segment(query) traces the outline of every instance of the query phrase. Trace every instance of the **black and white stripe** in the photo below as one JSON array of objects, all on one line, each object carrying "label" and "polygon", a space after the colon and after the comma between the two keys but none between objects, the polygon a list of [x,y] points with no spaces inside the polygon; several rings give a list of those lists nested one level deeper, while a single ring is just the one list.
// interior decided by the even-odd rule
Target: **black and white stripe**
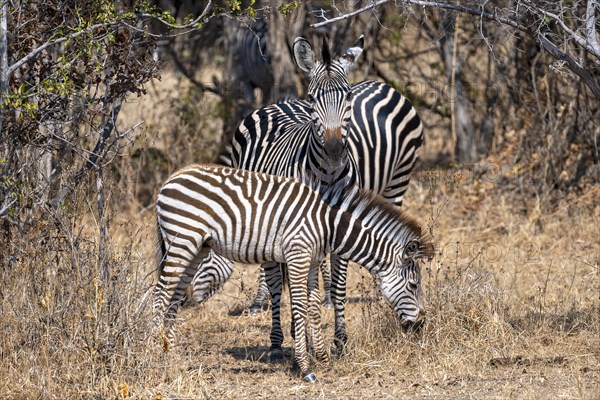
[{"label": "black and white stripe", "polygon": [[[301,69],[309,73],[308,101],[301,100],[287,101],[261,108],[244,119],[235,134],[231,148],[221,161],[231,166],[283,176],[299,177],[309,172],[317,177],[323,187],[341,182],[362,187],[379,193],[399,208],[423,139],[421,122],[415,110],[407,99],[387,84],[370,81],[350,85],[347,78],[348,71],[362,51],[363,41],[362,37],[341,56],[334,61],[325,42],[323,46],[322,62],[317,62],[310,46],[305,39],[297,38],[294,47],[295,58]],[[346,287],[347,260],[333,256],[330,278],[326,273],[328,269],[323,268],[327,299],[330,287],[335,310],[335,338],[340,347],[346,343],[344,307]],[[218,287],[228,278],[230,271],[223,269],[217,270],[209,265],[202,265],[195,278],[194,295],[198,301],[207,297],[204,287]],[[261,305],[261,299],[268,291],[264,278],[254,306]],[[276,297],[274,298],[272,311],[274,320],[280,316]]]},{"label": "black and white stripe", "polygon": [[304,378],[312,382],[316,379],[311,371],[306,348],[306,327],[310,325],[316,356],[322,360],[329,360],[320,329],[320,298],[317,279],[318,265],[328,253],[336,254],[359,264],[369,270],[379,284],[381,292],[405,325],[417,324],[424,312],[420,300],[420,272],[418,260],[433,255],[433,247],[429,238],[422,234],[419,226],[381,198],[355,187],[330,187],[318,191],[305,184],[293,179],[225,167],[192,165],[174,174],[161,188],[157,202],[157,216],[161,255],[158,269],[159,277],[155,290],[154,308],[165,325],[167,338],[173,342],[172,325],[181,299],[197,267],[212,251],[223,259],[246,263],[276,262],[287,265],[295,330],[295,357]]}]

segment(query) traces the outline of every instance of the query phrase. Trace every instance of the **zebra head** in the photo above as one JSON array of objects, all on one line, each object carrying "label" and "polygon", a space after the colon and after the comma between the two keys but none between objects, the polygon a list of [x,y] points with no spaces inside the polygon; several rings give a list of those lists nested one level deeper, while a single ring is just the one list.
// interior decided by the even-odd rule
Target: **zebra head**
[{"label": "zebra head", "polygon": [[354,45],[346,50],[345,54],[334,60],[332,56],[325,36],[323,37],[322,56],[322,61],[317,61],[309,41],[301,37],[296,38],[293,48],[295,60],[300,69],[309,74],[309,81],[307,98],[310,103],[313,128],[325,152],[325,158],[332,168],[341,166],[347,153],[346,148],[347,138],[350,127],[351,115],[352,93],[347,74],[362,52],[365,38],[361,35]]},{"label": "zebra head", "polygon": [[409,240],[398,252],[392,268],[387,268],[379,273],[379,279],[381,294],[389,301],[400,320],[401,325],[404,332],[417,330],[421,328],[425,321],[425,312],[421,297],[421,274],[419,261],[424,258],[431,258],[433,255],[433,244],[426,238]]}]

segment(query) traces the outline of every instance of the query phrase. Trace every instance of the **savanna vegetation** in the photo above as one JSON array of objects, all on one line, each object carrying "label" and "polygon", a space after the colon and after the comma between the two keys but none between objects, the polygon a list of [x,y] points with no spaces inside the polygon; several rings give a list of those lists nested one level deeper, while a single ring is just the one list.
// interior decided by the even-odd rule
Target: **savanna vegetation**
[{"label": "savanna vegetation", "polygon": [[[124,1],[0,0],[0,394],[8,399],[237,398],[564,398],[595,399],[600,394],[600,50],[598,43],[598,1],[438,1],[355,2]],[[166,354],[152,326],[151,293],[156,278],[154,197],[168,174],[191,162],[213,162],[243,113],[284,96],[303,96],[307,80],[294,65],[288,49],[295,36],[304,35],[317,46],[325,32],[335,52],[343,50],[363,32],[367,45],[352,80],[385,80],[411,99],[425,124],[425,143],[402,208],[430,230],[437,245],[436,258],[423,266],[423,286],[428,322],[419,334],[403,335],[389,307],[381,300],[370,277],[355,264],[350,268],[347,314],[350,340],[347,352],[326,365],[316,363],[317,385],[304,384],[292,369],[290,337],[285,341],[287,359],[282,363],[267,362],[270,313],[251,317],[244,311],[254,295],[258,267],[239,268],[220,293],[203,305],[184,308],[177,319],[178,347]],[[252,27],[257,17],[266,20],[273,89],[268,93],[255,89],[256,98],[243,97],[234,73],[236,35]],[[333,313],[324,312],[325,334],[333,338]],[[289,312],[283,312],[284,326],[289,326]]]}]

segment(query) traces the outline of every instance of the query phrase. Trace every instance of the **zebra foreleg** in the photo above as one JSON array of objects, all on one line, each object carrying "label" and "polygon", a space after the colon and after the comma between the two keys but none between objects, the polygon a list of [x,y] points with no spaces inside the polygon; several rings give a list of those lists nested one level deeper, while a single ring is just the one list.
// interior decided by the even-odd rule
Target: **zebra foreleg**
[{"label": "zebra foreleg", "polygon": [[321,303],[320,292],[318,282],[319,269],[315,266],[310,268],[308,279],[308,320],[310,324],[309,329],[313,347],[317,360],[324,362],[329,362],[330,358],[325,346],[321,326]]},{"label": "zebra foreleg", "polygon": [[330,271],[327,264],[327,260],[325,258],[320,264],[320,269],[323,280],[324,288],[324,296],[322,304],[329,309],[333,308],[331,297],[331,287],[332,279]]},{"label": "zebra foreleg", "polygon": [[334,341],[339,355],[343,353],[348,340],[346,331],[345,314],[346,288],[346,283],[348,260],[340,258],[339,256],[331,254],[331,274],[332,278],[331,283],[331,293],[334,309],[335,328],[334,337]]},{"label": "zebra foreleg", "polygon": [[310,256],[300,256],[294,260],[290,260],[288,264],[289,283],[290,287],[292,311],[292,317],[294,321],[295,331],[294,347],[295,353],[295,359],[304,380],[312,383],[316,383],[316,376],[310,369],[310,362],[307,350],[306,331],[307,318],[308,288],[308,276],[310,268]]}]

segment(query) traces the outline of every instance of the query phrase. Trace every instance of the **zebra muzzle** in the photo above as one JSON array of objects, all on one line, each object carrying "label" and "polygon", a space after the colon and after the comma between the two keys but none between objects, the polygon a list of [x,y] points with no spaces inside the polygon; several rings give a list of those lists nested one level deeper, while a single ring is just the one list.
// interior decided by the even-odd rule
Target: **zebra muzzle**
[{"label": "zebra muzzle", "polygon": [[401,319],[400,323],[403,335],[404,334],[410,334],[415,333],[419,331],[423,328],[426,319],[423,317],[421,317],[416,320],[410,320],[403,318]]},{"label": "zebra muzzle", "polygon": [[326,140],[324,144],[324,149],[327,156],[328,160],[331,164],[339,164],[343,158],[345,154],[345,143],[340,139],[331,138],[333,139]]}]

